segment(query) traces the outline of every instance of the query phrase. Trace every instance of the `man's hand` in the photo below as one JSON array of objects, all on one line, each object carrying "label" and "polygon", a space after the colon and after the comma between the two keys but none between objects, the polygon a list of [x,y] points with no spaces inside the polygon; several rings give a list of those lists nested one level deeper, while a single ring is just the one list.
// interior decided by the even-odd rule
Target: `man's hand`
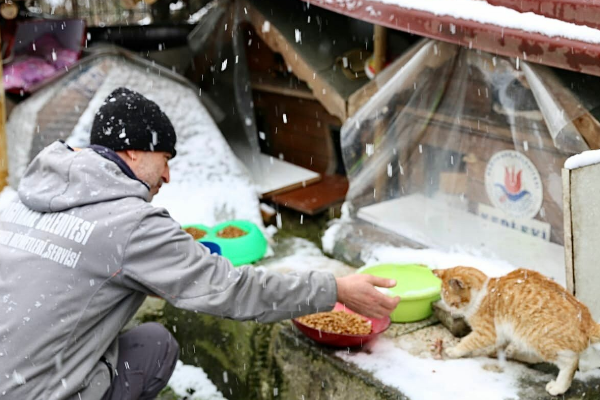
[{"label": "man's hand", "polygon": [[377,318],[382,318],[388,316],[396,307],[400,301],[400,297],[390,297],[378,291],[375,287],[391,288],[396,285],[397,281],[366,274],[355,274],[340,278],[336,278],[338,293],[338,301],[353,311],[368,317]]}]

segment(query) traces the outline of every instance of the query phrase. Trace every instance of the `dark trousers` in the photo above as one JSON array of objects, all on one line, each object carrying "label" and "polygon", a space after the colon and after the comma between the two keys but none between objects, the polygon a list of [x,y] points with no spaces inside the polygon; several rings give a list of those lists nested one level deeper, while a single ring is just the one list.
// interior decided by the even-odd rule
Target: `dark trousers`
[{"label": "dark trousers", "polygon": [[179,356],[179,345],[171,334],[160,323],[145,323],[119,336],[119,353],[118,362],[113,371],[114,377],[111,385],[102,400],[137,400],[154,399],[157,395],[167,384],[172,374]]}]

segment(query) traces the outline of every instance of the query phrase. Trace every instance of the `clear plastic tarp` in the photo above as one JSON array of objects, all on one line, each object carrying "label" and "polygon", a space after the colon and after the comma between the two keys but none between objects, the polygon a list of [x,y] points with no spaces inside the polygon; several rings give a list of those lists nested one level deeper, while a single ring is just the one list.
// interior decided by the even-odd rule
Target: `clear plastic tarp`
[{"label": "clear plastic tarp", "polygon": [[[562,187],[561,168],[569,156],[598,146],[599,123],[590,112],[598,106],[598,96],[591,96],[594,85],[589,83],[578,96],[570,85],[548,68],[432,40],[423,40],[378,76],[379,91],[343,126],[341,139],[343,155],[350,184],[346,205],[353,220],[365,222],[417,245],[453,251],[462,251],[505,260],[517,266],[539,269],[544,262],[551,265],[544,272],[564,282]],[[341,230],[360,235],[360,229]]]}]

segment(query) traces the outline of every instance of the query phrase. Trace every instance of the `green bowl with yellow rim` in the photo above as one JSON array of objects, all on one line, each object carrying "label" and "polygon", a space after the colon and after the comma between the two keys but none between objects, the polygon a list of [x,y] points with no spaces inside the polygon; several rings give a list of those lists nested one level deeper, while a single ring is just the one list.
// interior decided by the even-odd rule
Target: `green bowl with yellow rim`
[{"label": "green bowl with yellow rim", "polygon": [[368,274],[389,279],[395,279],[397,284],[394,288],[380,290],[390,296],[400,296],[401,300],[395,310],[391,313],[390,317],[392,322],[415,322],[428,318],[433,314],[432,303],[440,299],[441,285],[441,280],[434,275],[430,268],[426,266],[418,264],[380,264],[364,267],[359,269],[358,273]]}]

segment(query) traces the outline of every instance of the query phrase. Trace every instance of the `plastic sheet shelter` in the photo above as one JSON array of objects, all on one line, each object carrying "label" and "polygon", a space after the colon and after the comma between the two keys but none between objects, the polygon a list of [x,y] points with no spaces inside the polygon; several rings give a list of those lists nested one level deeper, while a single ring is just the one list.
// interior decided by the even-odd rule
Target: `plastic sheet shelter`
[{"label": "plastic sheet shelter", "polygon": [[565,284],[561,168],[570,155],[599,147],[600,124],[596,120],[600,79],[582,74],[554,71],[549,68],[433,40],[424,40],[376,77],[380,89],[342,128],[342,150],[350,184],[346,205],[350,218],[338,232],[334,253],[348,260],[348,242],[374,243],[383,237],[403,238],[399,242],[413,246],[465,252],[506,260],[515,266],[539,270]]}]

